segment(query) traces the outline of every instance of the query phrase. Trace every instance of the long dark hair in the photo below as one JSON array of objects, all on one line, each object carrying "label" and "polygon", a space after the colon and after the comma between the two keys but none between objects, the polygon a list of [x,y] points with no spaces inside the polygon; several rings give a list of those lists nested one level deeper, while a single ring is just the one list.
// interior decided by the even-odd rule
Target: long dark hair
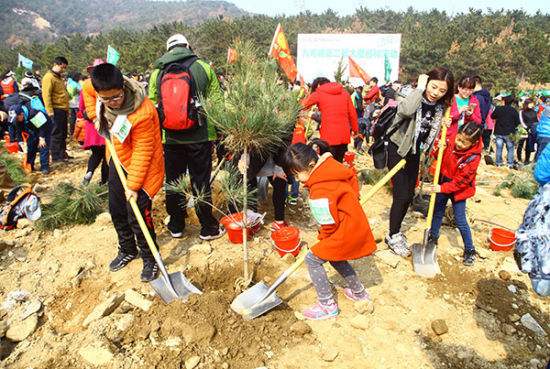
[{"label": "long dark hair", "polygon": [[436,67],[427,73],[428,77],[427,84],[432,80],[438,80],[445,81],[447,85],[447,92],[440,100],[444,105],[449,106],[453,97],[454,93],[454,77],[451,71],[444,67]]}]

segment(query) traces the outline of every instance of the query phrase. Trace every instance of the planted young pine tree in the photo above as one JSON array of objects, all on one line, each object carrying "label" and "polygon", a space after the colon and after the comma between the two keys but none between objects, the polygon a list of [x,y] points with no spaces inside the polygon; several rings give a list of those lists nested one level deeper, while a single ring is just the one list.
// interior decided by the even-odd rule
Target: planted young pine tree
[{"label": "planted young pine tree", "polygon": [[[267,156],[284,142],[284,138],[289,135],[296,121],[300,108],[296,94],[286,88],[287,84],[281,80],[276,63],[269,59],[250,42],[243,42],[237,41],[235,47],[238,57],[235,63],[228,65],[227,90],[223,99],[209,99],[203,102],[204,107],[210,124],[213,124],[222,135],[225,146],[234,153],[242,153],[242,158],[248,158],[249,152],[254,151]],[[245,165],[242,175],[243,198],[241,202],[243,210],[243,261],[244,265],[242,287],[246,287],[252,280],[248,270],[248,249],[246,223],[246,218],[248,198],[247,179],[247,165]]]}]

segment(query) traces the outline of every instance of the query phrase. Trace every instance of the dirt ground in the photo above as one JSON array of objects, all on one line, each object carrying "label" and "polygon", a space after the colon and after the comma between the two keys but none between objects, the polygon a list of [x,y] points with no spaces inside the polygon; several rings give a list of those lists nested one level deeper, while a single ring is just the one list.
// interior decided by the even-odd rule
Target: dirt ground
[{"label": "dirt ground", "polygon": [[[228,308],[235,295],[234,282],[242,273],[242,252],[240,246],[229,243],[227,236],[212,242],[200,242],[196,221],[187,226],[183,239],[173,240],[161,224],[165,214],[162,195],[155,198],[155,220],[161,250],[170,271],[181,271],[204,293],[166,306],[147,285],[140,282],[141,261],[135,261],[119,272],[109,273],[108,264],[116,253],[117,238],[109,218],[101,217],[93,225],[68,227],[55,232],[40,233],[29,227],[8,232],[0,231],[0,301],[5,301],[11,291],[24,290],[43,303],[36,332],[18,344],[0,338],[0,368],[12,369],[25,368],[244,368],[294,369],[351,368],[517,369],[542,368],[550,357],[550,303],[532,293],[528,277],[518,271],[511,252],[494,252],[488,249],[487,236],[491,226],[480,220],[489,220],[514,229],[520,224],[528,200],[492,196],[493,188],[509,173],[508,169],[482,166],[477,179],[483,183],[474,199],[469,201],[468,210],[476,247],[481,254],[475,265],[469,268],[462,265],[462,241],[457,230],[443,226],[438,253],[442,274],[432,279],[424,279],[414,273],[410,258],[384,257],[389,252],[382,240],[387,230],[390,196],[385,188],[364,206],[378,243],[377,254],[352,262],[360,277],[368,287],[375,311],[362,312],[363,327],[357,328],[358,306],[345,299],[342,292],[343,280],[327,267],[338,297],[341,312],[337,318],[318,322],[301,322],[300,310],[315,302],[315,293],[303,266],[276,292],[286,302],[269,313],[248,322]],[[293,261],[291,257],[279,258],[270,245],[268,226],[264,227],[251,243],[251,265],[255,273],[254,280],[270,283]],[[147,312],[123,301],[113,311],[83,327],[83,322],[95,307],[113,295],[122,294],[131,287],[153,303]],[[79,182],[84,173],[86,153],[77,151],[75,160],[44,178],[36,177],[43,188],[43,199],[61,181]],[[302,240],[313,246],[318,231],[301,199],[298,205],[287,207],[288,221],[300,227]],[[410,211],[403,228],[411,243],[421,241],[424,227],[423,219]],[[515,319],[528,312],[546,330],[546,335],[537,335]],[[445,320],[449,333],[437,336],[430,325],[437,319]],[[357,168],[370,166],[369,157],[358,157]],[[271,206],[264,203],[268,225],[272,216]],[[511,280],[504,280],[499,277],[500,270],[508,271]],[[11,313],[0,309],[0,321]]]}]

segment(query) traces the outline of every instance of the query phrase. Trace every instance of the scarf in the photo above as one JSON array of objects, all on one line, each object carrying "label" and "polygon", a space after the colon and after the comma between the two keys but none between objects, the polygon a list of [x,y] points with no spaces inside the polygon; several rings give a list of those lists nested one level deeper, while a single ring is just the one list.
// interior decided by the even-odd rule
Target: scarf
[{"label": "scarf", "polygon": [[[430,131],[428,137],[425,142],[421,149],[426,152],[431,148],[440,130],[443,113],[443,107],[441,104],[437,104],[435,108],[435,114],[430,124]],[[415,131],[415,136],[413,141],[412,152],[414,154],[416,154],[417,141],[421,131],[422,123],[425,119],[422,115],[422,105],[425,104],[432,105],[436,104],[428,101],[422,96],[422,101],[416,112]]]},{"label": "scarf", "polygon": [[124,84],[123,88],[124,92],[124,101],[121,107],[117,109],[113,109],[105,104],[101,104],[105,107],[104,113],[110,127],[111,127],[118,115],[129,115],[135,111],[143,102],[145,98],[145,92],[142,86],[138,82],[128,78],[124,76]]}]

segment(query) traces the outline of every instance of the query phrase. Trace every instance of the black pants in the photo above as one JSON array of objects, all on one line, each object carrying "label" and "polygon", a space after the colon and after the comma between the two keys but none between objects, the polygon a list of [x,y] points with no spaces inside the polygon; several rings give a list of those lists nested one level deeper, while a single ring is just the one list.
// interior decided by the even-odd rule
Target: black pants
[{"label": "black pants", "polygon": [[74,133],[77,116],[78,108],[70,108],[69,111],[68,125],[69,127],[69,135],[70,133],[69,140],[73,135]]},{"label": "black pants", "polygon": [[[415,189],[420,167],[420,153],[415,154],[408,154],[406,157],[406,164],[401,170],[397,172],[393,178],[393,199],[390,211],[390,226],[389,231],[390,236],[400,232],[401,225],[410,205],[414,197]],[[398,148],[395,144],[390,142],[388,146],[388,168],[391,170],[402,158],[397,152]]]},{"label": "black pants", "polygon": [[343,162],[344,156],[347,151],[347,144],[340,144],[342,145],[338,145],[330,146],[330,149],[335,160],[336,160],[341,163]]},{"label": "black pants", "polygon": [[[109,179],[108,183],[109,193],[109,209],[114,227],[117,233],[120,251],[128,254],[137,255],[137,248],[138,246],[143,260],[153,260],[153,256],[150,250],[129,202],[126,201],[125,192],[112,160],[111,159],[109,167]],[[138,193],[137,204],[146,224],[150,234],[154,241],[156,240],[152,216],[152,202],[148,195],[141,189]]]},{"label": "black pants", "polygon": [[65,159],[66,151],[67,125],[67,111],[60,109],[54,109],[53,124],[52,132],[51,137],[51,145],[50,150],[53,161],[59,161]]},{"label": "black pants", "polygon": [[87,172],[91,172],[93,174],[97,168],[101,163],[101,184],[106,184],[108,179],[109,173],[109,167],[108,167],[105,155],[105,146],[90,146],[91,154],[88,161]]},{"label": "black pants", "polygon": [[[195,210],[201,225],[201,235],[205,236],[218,234],[219,230],[219,224],[212,214],[212,208],[210,204],[212,200],[210,183],[212,167],[212,152],[213,146],[211,142],[206,142],[202,143],[167,145],[164,146],[166,183],[170,183],[177,180],[188,171],[189,173],[193,194],[201,193],[204,201],[198,201],[195,205]],[[181,232],[185,227],[185,223],[187,200],[183,194],[166,191],[166,209],[170,217],[169,229],[173,232]]]},{"label": "black pants", "polygon": [[490,149],[490,144],[491,140],[492,130],[486,129],[484,129],[482,133],[482,139],[483,145],[485,150],[489,151]]}]

